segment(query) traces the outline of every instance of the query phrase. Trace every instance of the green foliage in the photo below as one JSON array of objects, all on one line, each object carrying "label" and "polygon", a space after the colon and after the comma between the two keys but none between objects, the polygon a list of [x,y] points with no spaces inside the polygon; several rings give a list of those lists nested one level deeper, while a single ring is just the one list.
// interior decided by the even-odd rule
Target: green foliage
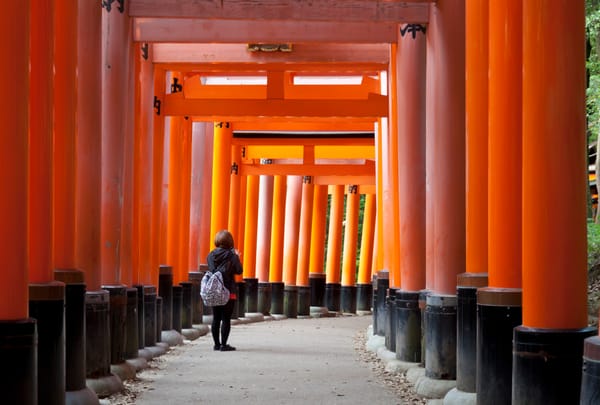
[{"label": "green foliage", "polygon": [[588,251],[588,269],[600,260],[600,225],[592,222],[588,222],[587,229]]},{"label": "green foliage", "polygon": [[600,43],[600,0],[586,0],[586,21],[587,63],[586,63],[588,82],[588,86],[586,92],[586,104],[589,142],[593,142],[597,139],[600,128],[600,61],[599,55]]}]

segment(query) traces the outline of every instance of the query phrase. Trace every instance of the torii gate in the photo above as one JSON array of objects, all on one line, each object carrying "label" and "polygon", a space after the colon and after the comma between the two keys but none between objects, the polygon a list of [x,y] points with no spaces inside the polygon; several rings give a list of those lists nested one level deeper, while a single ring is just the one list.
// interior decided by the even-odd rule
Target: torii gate
[{"label": "torii gate", "polygon": [[[352,117],[381,119],[376,135],[377,251],[375,263],[378,287],[374,324],[402,322],[384,311],[396,299],[411,316],[420,303],[425,306],[425,370],[430,379],[457,380],[458,392],[511,399],[513,403],[568,401],[580,396],[582,340],[596,331],[588,327],[586,314],[584,40],[584,2],[546,1],[486,3],[473,0],[410,1],[364,0],[296,2],[291,0],[186,2],[174,0],[86,1],[68,5],[49,0],[33,8],[27,0],[4,5],[0,49],[11,62],[0,65],[11,96],[3,98],[0,115],[7,129],[1,160],[11,169],[1,171],[6,189],[1,212],[2,255],[9,271],[3,273],[0,298],[3,337],[23,336],[22,350],[4,349],[7,370],[26,370],[7,376],[7,399],[22,403],[37,403],[36,324],[29,316],[37,315],[41,347],[59,322],[52,322],[63,299],[65,285],[81,284],[82,278],[53,274],[54,268],[78,268],[84,273],[91,305],[107,306],[109,298],[121,299],[134,283],[151,290],[158,287],[161,222],[162,157],[143,154],[126,159],[99,151],[119,152],[134,142],[142,151],[161,141],[165,115],[155,118],[154,95],[165,114],[205,114],[226,121],[263,114],[266,107],[281,117],[302,110],[312,118],[337,116],[342,111],[352,111]],[[164,92],[166,71],[194,77],[193,66],[221,65],[238,74],[276,63],[267,72],[266,99],[238,99],[239,114],[228,110],[228,103],[209,97],[195,101]],[[359,66],[358,73],[388,71],[387,102],[382,93],[362,99],[319,100],[310,88],[307,100],[284,101],[290,64],[302,72],[315,64],[321,66]],[[419,349],[401,346],[416,325],[381,331],[394,342],[397,355],[414,358]],[[460,322],[473,308],[476,295],[480,318],[475,372],[472,329]],[[293,52],[258,54],[248,52],[247,44],[289,44]],[[118,186],[112,178],[134,183],[135,197],[120,211]],[[40,378],[40,392],[61,398],[62,382]],[[42,366],[60,370],[60,353],[39,352]],[[586,362],[598,362],[597,339],[586,340]],[[121,243],[120,227],[133,226],[132,249]],[[539,183],[539,172],[550,174],[554,182],[551,190]],[[59,141],[57,152],[50,148],[53,124]],[[539,206],[542,194],[552,201],[553,211]],[[136,97],[123,95],[137,77]],[[302,144],[308,163],[314,160],[312,147]],[[53,189],[53,170],[64,175]],[[134,225],[120,219],[131,209]],[[57,108],[55,124],[50,123],[53,105]],[[130,65],[137,64],[137,76],[130,76]],[[102,36],[102,22],[113,28]],[[554,29],[559,20],[569,31]],[[492,380],[497,388],[480,385]],[[171,228],[171,247],[177,232]],[[184,204],[173,213],[185,213]],[[213,216],[222,225],[224,215]],[[136,138],[119,136],[135,132]]]}]

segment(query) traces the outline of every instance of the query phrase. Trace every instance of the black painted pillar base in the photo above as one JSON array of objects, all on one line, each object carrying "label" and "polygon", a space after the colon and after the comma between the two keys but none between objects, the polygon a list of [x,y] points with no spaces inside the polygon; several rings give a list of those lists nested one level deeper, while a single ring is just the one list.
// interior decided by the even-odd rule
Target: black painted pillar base
[{"label": "black painted pillar base", "polygon": [[297,315],[300,316],[310,316],[310,286],[297,286],[297,302],[298,306]]},{"label": "black painted pillar base", "polygon": [[426,335],[425,316],[425,312],[427,304],[426,303],[427,297],[431,294],[430,290],[425,289],[419,291],[419,308],[421,311],[421,365],[425,368],[426,352]]},{"label": "black painted pillar base", "polygon": [[271,310],[271,284],[268,282],[258,282],[257,306],[258,311],[264,315],[269,315]]},{"label": "black painted pillar base", "polygon": [[125,362],[125,353],[126,333],[125,329],[127,312],[127,288],[123,285],[106,285],[101,287],[108,291],[110,296],[109,312],[110,324],[110,360],[111,364],[119,364]]},{"label": "black painted pillar base", "polygon": [[325,307],[325,293],[326,273],[309,273],[309,282],[311,294],[310,295],[310,306],[317,307]]},{"label": "black painted pillar base", "polygon": [[444,295],[432,293],[426,297],[425,320],[426,349],[425,364],[425,375],[430,378],[444,380],[456,380],[456,350],[457,300],[455,295]]},{"label": "black painted pillar base", "polygon": [[144,286],[140,284],[137,284],[132,287],[137,289],[137,302],[138,332],[138,349],[143,349],[145,346],[145,328],[144,324],[145,318],[145,311],[144,298],[145,300],[144,291]]},{"label": "black painted pillar base", "polygon": [[476,393],[477,325],[477,289],[488,285],[488,277],[487,273],[462,273],[457,276],[457,374],[456,378],[457,384],[457,389],[463,392],[472,393]]},{"label": "black painted pillar base", "polygon": [[356,300],[357,304],[357,311],[368,312],[372,311],[373,297],[373,284],[357,284],[357,296]]},{"label": "black painted pillar base", "polygon": [[184,281],[180,283],[182,290],[182,295],[181,318],[181,325],[182,329],[188,329],[192,328],[193,310],[193,301],[192,297],[193,291],[193,283],[189,281]]},{"label": "black painted pillar base", "polygon": [[29,284],[29,316],[37,320],[37,330],[38,338],[37,351],[38,399],[48,404],[65,404],[65,336],[64,317],[65,283],[58,281],[45,284]]},{"label": "black painted pillar base", "polygon": [[522,323],[521,289],[504,289],[485,287],[477,290],[477,381],[476,385],[477,403],[481,404],[496,403],[505,403],[510,404],[512,387],[512,341],[513,329]]},{"label": "black painted pillar base", "polygon": [[202,300],[200,296],[200,286],[202,275],[202,273],[198,272],[189,272],[189,279],[192,284],[192,324],[194,325],[203,323],[203,305]]},{"label": "black painted pillar base", "polygon": [[341,284],[337,283],[326,283],[325,288],[325,305],[329,311],[334,312],[340,312],[341,304]]},{"label": "black painted pillar base", "polygon": [[542,329],[519,326],[514,329],[512,405],[537,404],[578,404],[580,399],[584,340],[589,337],[597,334],[597,330],[592,327],[570,330]]},{"label": "black painted pillar base", "polygon": [[156,322],[155,327],[156,325],[155,336],[155,343],[162,342],[163,318],[163,298],[157,294],[156,299]]},{"label": "black painted pillar base", "polygon": [[138,327],[139,323],[138,314],[138,288],[127,288],[126,292],[127,296],[126,315],[126,325],[125,332],[126,330],[125,347],[125,359],[133,359],[138,358],[139,342],[139,332]]},{"label": "black painted pillar base", "polygon": [[145,347],[150,347],[156,345],[157,316],[157,300],[156,287],[149,285],[144,286],[144,341]]},{"label": "black painted pillar base", "polygon": [[172,266],[164,265],[160,265],[159,270],[159,277],[158,294],[162,299],[161,311],[162,315],[162,330],[167,331],[173,329],[173,281]]},{"label": "black painted pillar base", "polygon": [[389,274],[387,270],[383,270],[378,272],[375,282],[374,302],[373,311],[373,334],[380,336],[385,336],[386,304],[387,290],[389,286]]},{"label": "black painted pillar base", "polygon": [[183,293],[181,285],[172,285],[172,329],[180,333],[182,329],[182,303]]},{"label": "black painted pillar base", "polygon": [[596,335],[596,336],[589,337],[584,340],[584,349],[583,360],[580,405],[591,405],[600,404],[600,336]]},{"label": "black painted pillar base", "polygon": [[396,296],[395,300],[396,306],[395,310],[396,314],[396,322],[395,345],[396,359],[407,362],[419,363],[421,360],[421,335],[422,331],[421,326],[421,311],[419,307],[419,291],[407,291],[397,290],[395,294]]},{"label": "black painted pillar base", "polygon": [[[237,319],[245,316],[244,310],[245,304],[246,289],[246,285],[244,281],[239,281],[241,282],[236,282],[236,288],[237,298],[234,304],[234,310],[232,315],[232,319]],[[211,307],[206,307],[209,308]]]},{"label": "black painted pillar base", "polygon": [[245,305],[243,309],[243,313],[256,313],[258,310],[258,278],[244,278],[245,284]]},{"label": "black painted pillar base", "polygon": [[36,320],[32,318],[19,320],[11,321],[0,320],[0,357],[2,361],[2,367],[0,367],[0,380],[3,388],[1,394],[2,402],[9,404],[38,405],[38,378],[37,347],[38,337]]},{"label": "black painted pillar base", "polygon": [[397,315],[395,299],[396,299],[396,289],[390,288],[388,290],[388,294],[386,298],[385,309],[386,318],[385,319],[385,330],[384,334],[385,338],[385,346],[389,351],[394,352],[396,351],[396,335]]},{"label": "black painted pillar base", "polygon": [[341,312],[349,314],[356,314],[357,310],[357,300],[356,302],[357,294],[357,290],[356,286],[341,286]]},{"label": "black painted pillar base", "polygon": [[271,282],[271,314],[284,314],[284,305],[283,307],[284,299],[284,282]]},{"label": "black painted pillar base", "polygon": [[92,379],[104,377],[110,375],[111,350],[111,337],[109,333],[110,328],[109,305],[109,292],[105,290],[88,291],[85,298],[86,308],[85,322],[86,328],[86,377]]},{"label": "black painted pillar base", "polygon": [[67,403],[71,392],[83,390],[89,390],[86,386],[86,372],[85,309],[86,286],[84,283],[84,272],[73,269],[60,269],[54,271],[55,279],[65,283],[65,384]]},{"label": "black painted pillar base", "polygon": [[284,315],[289,318],[297,318],[298,314],[298,291],[296,286],[287,286],[287,284],[284,288]]}]

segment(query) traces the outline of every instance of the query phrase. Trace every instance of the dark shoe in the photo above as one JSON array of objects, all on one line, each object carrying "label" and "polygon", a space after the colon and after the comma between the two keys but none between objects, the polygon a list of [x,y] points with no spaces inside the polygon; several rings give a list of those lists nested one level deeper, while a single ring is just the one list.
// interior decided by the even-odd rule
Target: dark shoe
[{"label": "dark shoe", "polygon": [[216,351],[218,351],[222,349],[222,346],[220,345],[214,345],[213,349]]},{"label": "dark shoe", "polygon": [[223,345],[221,345],[220,350],[221,351],[235,351],[236,349],[236,348],[227,344]]}]

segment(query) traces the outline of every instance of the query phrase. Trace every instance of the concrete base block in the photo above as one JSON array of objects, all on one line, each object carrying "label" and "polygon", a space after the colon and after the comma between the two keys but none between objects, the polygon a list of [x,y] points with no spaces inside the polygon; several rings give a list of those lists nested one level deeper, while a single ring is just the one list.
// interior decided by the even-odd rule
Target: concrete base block
[{"label": "concrete base block", "polygon": [[399,373],[403,373],[410,369],[410,368],[419,367],[420,363],[411,362],[407,362],[395,359],[393,359],[388,361],[386,365],[385,370],[389,372]]},{"label": "concrete base block", "polygon": [[443,405],[476,405],[477,401],[476,402],[477,397],[476,393],[467,392],[461,391],[456,388],[453,388],[447,393],[443,399]]},{"label": "concrete base block", "polygon": [[185,328],[183,329],[182,329],[181,333],[185,339],[190,340],[190,341],[198,339],[201,335],[200,331],[198,329],[192,328]]},{"label": "concrete base block", "polygon": [[274,320],[281,320],[289,318],[285,315],[281,314],[273,314],[272,316]]},{"label": "concrete base block", "polygon": [[139,371],[148,367],[147,359],[143,357],[136,357],[138,358],[127,359],[126,362],[127,363],[135,368],[136,371]]},{"label": "concrete base block", "polygon": [[166,353],[167,349],[163,346],[162,345],[158,345],[156,346],[152,346],[144,348],[149,351],[151,354],[153,359],[154,358],[160,356]]},{"label": "concrete base block", "polygon": [[95,392],[98,398],[103,398],[119,392],[123,390],[124,388],[122,381],[119,377],[113,374],[109,374],[111,375],[91,379],[91,378],[86,379],[86,386],[94,392]]},{"label": "concrete base block", "polygon": [[161,343],[166,343],[170,346],[175,346],[183,344],[183,337],[180,333],[175,330],[171,329],[172,330],[163,330],[161,333]]},{"label": "concrete base block", "polygon": [[376,352],[379,359],[384,362],[387,363],[396,360],[396,356],[395,352],[389,351],[387,348],[383,347],[379,347]]},{"label": "concrete base block", "polygon": [[324,316],[328,314],[329,312],[328,308],[326,307],[314,306],[310,306],[310,315],[313,316],[317,316],[321,315]]},{"label": "concrete base block", "polygon": [[152,359],[154,357],[151,351],[146,348],[142,348],[144,349],[138,349],[138,357],[140,357],[145,359],[148,361]]},{"label": "concrete base block", "polygon": [[134,379],[136,375],[136,368],[128,362],[123,362],[118,364],[111,364],[110,367],[111,373],[117,375],[122,381]]},{"label": "concrete base block", "polygon": [[263,314],[259,312],[251,312],[249,313],[245,313],[245,317],[249,319],[251,323],[252,322],[260,322],[264,321],[264,314]]},{"label": "concrete base block", "polygon": [[420,367],[411,368],[407,370],[406,375],[407,381],[408,381],[414,385],[417,381],[420,378],[425,376],[425,368],[420,366]]},{"label": "concrete base block", "polygon": [[368,316],[372,315],[372,311],[358,310],[356,311],[356,315],[363,316]]},{"label": "concrete base block", "polygon": [[370,336],[366,343],[366,349],[372,352],[373,352],[377,353],[379,348],[381,347],[385,347],[385,336],[371,335]]},{"label": "concrete base block", "polygon": [[447,380],[433,379],[428,377],[424,375],[418,379],[415,383],[415,392],[419,395],[428,398],[433,398],[438,399],[444,398],[447,393],[452,389],[456,387],[456,380]]},{"label": "concrete base block", "polygon": [[88,387],[83,388],[83,389],[75,391],[65,391],[65,405],[99,405],[100,401],[96,393]]},{"label": "concrete base block", "polygon": [[193,328],[198,330],[200,332],[200,336],[203,336],[209,333],[210,332],[210,328],[208,325],[200,324],[195,324],[194,323]]},{"label": "concrete base block", "polygon": [[204,324],[208,324],[208,325],[212,324],[213,317],[212,313],[211,315],[203,315],[202,318],[202,323]]}]

